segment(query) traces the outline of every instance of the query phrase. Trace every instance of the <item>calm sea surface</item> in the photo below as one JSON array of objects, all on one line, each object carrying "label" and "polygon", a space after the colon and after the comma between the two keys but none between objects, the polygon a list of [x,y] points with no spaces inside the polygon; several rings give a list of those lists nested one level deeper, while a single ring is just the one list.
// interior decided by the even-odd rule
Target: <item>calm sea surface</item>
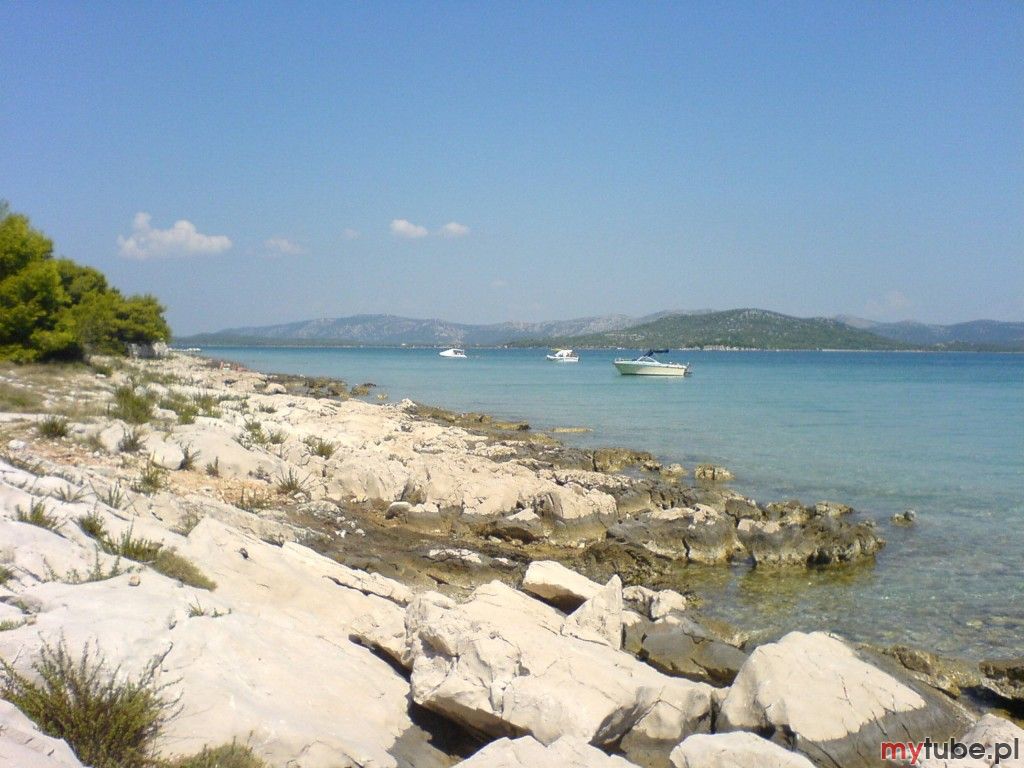
[{"label": "calm sea surface", "polygon": [[[771,633],[793,628],[829,628],[859,640],[912,643],[959,655],[979,657],[1024,654],[1024,355],[875,353],[684,352],[665,357],[692,363],[695,375],[686,379],[621,377],[610,364],[620,351],[584,351],[579,365],[549,363],[541,350],[469,350],[470,360],[445,360],[432,349],[297,349],[211,348],[205,352],[261,371],[325,375],[355,383],[374,382],[395,401],[404,397],[457,410],[476,410],[530,422],[534,427],[588,426],[591,434],[565,436],[569,442],[640,447],[688,467],[706,461],[725,465],[736,473],[735,489],[763,501],[790,498],[842,501],[877,520],[888,545],[873,567],[782,574],[734,568],[692,568],[692,586],[708,599],[709,610],[747,627],[766,627]],[[892,527],[889,516],[908,507],[919,512],[916,527]]]}]

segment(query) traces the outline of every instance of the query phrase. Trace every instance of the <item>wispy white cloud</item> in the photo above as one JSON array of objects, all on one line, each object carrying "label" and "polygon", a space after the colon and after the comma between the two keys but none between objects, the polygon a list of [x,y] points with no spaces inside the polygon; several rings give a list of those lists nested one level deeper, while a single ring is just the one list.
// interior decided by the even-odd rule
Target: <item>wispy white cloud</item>
[{"label": "wispy white cloud", "polygon": [[498,278],[491,281],[490,286],[494,289],[500,289],[504,288],[508,286],[508,283],[505,279]]},{"label": "wispy white cloud", "polygon": [[448,223],[441,227],[438,233],[441,237],[448,238],[459,238],[467,236],[470,232],[470,228],[463,224],[454,221]]},{"label": "wispy white cloud", "polygon": [[179,220],[167,229],[154,228],[151,224],[151,214],[139,211],[134,217],[132,232],[129,236],[118,236],[117,241],[121,256],[140,260],[164,256],[180,256],[211,255],[221,253],[232,247],[232,241],[225,235],[207,235],[199,232],[194,224],[186,220]]},{"label": "wispy white cloud", "polygon": [[404,219],[393,219],[390,224],[390,230],[392,234],[398,237],[406,239],[418,239],[426,237],[430,232],[424,227],[413,223]]},{"label": "wispy white cloud", "polygon": [[899,290],[888,290],[882,297],[869,300],[865,306],[865,313],[869,316],[886,318],[887,319],[897,317],[914,306],[914,302]]},{"label": "wispy white cloud", "polygon": [[283,255],[298,255],[305,253],[305,249],[301,246],[294,242],[282,237],[276,237],[264,241],[264,246],[265,250],[274,254]]},{"label": "wispy white cloud", "polygon": [[357,239],[360,237],[361,233],[357,230],[353,228],[345,228],[342,232],[342,238],[347,241],[352,241]]}]

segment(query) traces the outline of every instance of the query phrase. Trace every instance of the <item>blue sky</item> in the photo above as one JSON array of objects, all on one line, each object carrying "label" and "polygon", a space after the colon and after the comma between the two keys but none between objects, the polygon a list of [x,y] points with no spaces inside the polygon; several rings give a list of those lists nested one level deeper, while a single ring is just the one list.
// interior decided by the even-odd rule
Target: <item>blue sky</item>
[{"label": "blue sky", "polygon": [[549,319],[616,312],[756,306],[802,315],[848,313],[882,319],[1024,319],[1024,5],[1018,2],[694,3],[7,3],[0,5],[0,195],[55,239],[58,252],[102,269],[125,291],[154,293],[166,303],[176,333],[373,311],[475,322]]}]

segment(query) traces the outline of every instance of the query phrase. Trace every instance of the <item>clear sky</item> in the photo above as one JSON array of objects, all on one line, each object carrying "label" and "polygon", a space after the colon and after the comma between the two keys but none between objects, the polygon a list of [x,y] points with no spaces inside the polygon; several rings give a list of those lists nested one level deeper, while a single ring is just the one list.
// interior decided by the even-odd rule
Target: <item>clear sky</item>
[{"label": "clear sky", "polygon": [[604,313],[753,306],[801,315],[852,314],[880,319],[1024,319],[1024,2],[816,2],[767,3],[535,2],[363,3],[0,2],[0,195],[55,239],[59,253],[103,269],[121,289],[158,295],[178,333],[370,311],[477,322],[552,319]]}]

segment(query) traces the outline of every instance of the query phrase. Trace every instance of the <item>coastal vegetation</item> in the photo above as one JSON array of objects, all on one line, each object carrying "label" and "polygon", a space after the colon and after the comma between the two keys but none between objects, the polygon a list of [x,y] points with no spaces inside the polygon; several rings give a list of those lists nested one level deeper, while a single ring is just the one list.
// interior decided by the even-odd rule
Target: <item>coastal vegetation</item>
[{"label": "coastal vegetation", "polygon": [[0,360],[23,362],[83,359],[88,353],[124,355],[130,343],[148,344],[169,339],[170,331],[163,314],[164,309],[153,296],[125,296],[108,284],[104,275],[96,269],[78,264],[68,258],[55,258],[52,241],[32,226],[26,216],[11,212],[6,202],[0,202]]}]

